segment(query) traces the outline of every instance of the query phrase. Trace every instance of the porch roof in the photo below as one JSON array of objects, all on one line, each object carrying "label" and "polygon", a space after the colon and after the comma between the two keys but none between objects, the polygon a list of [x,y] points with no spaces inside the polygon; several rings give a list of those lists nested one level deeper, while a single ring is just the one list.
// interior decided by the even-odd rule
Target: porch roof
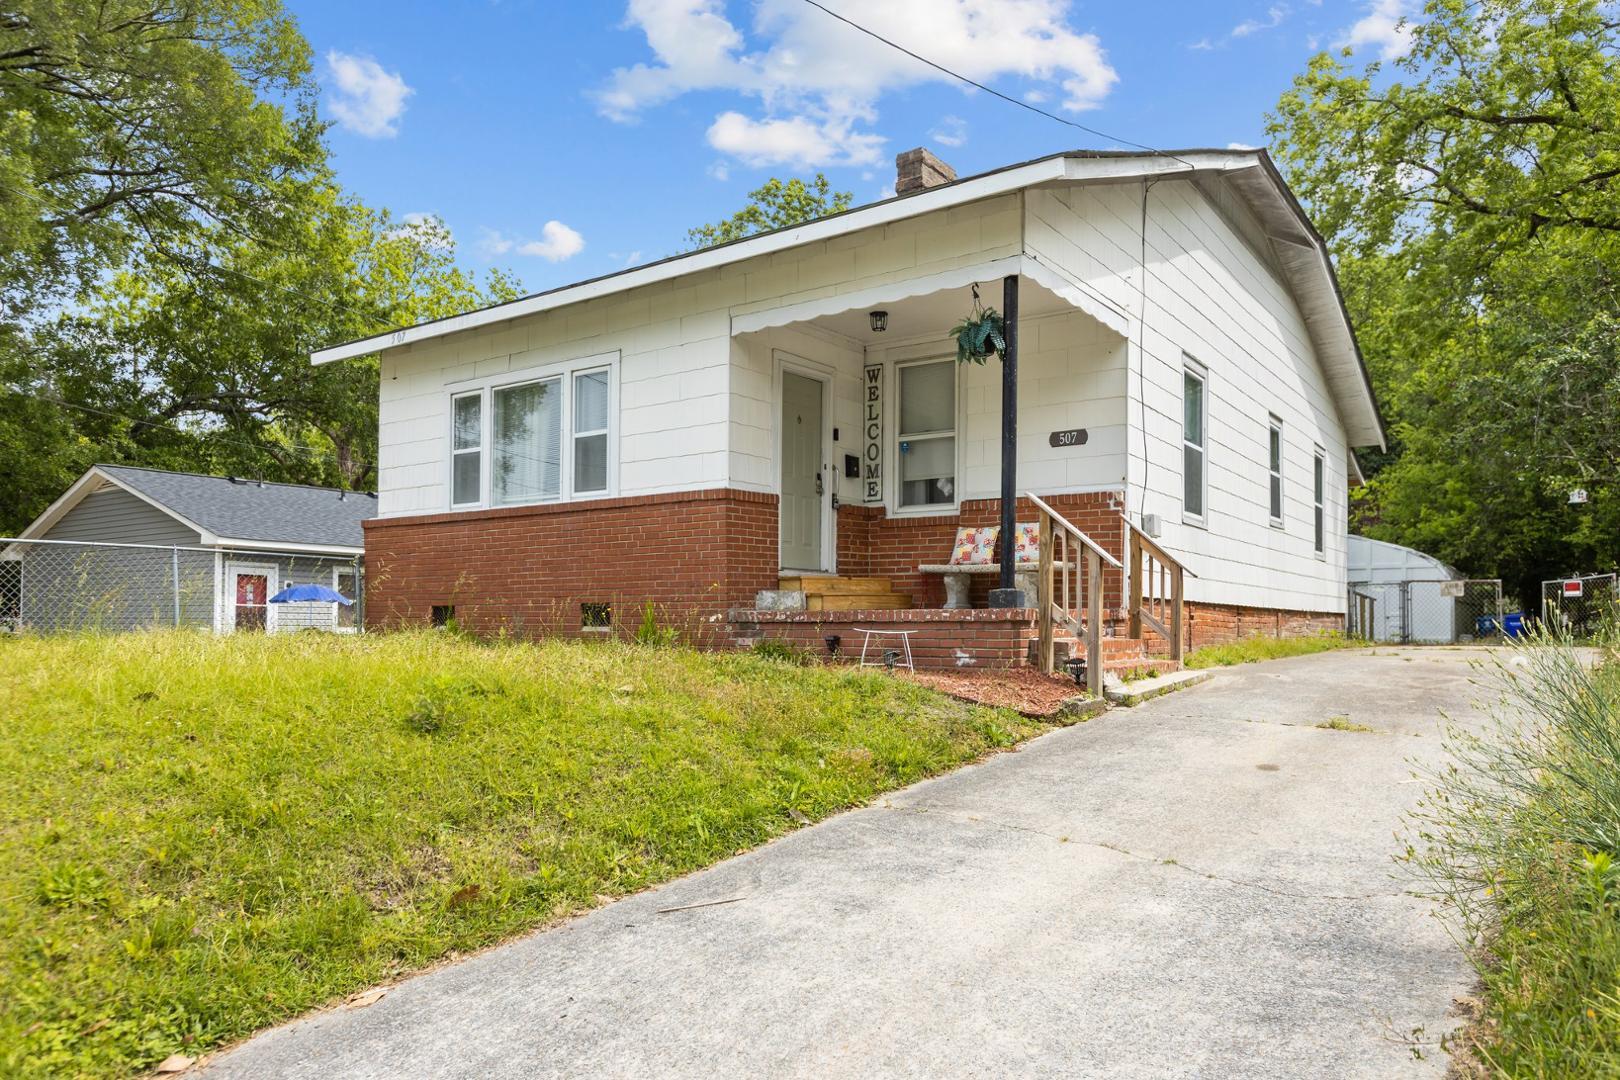
[{"label": "porch roof", "polygon": [[[1058,182],[1102,182],[1175,175],[1196,179],[1222,177],[1246,201],[1273,243],[1314,340],[1354,446],[1385,445],[1383,424],[1326,246],[1264,150],[1194,149],[1156,152],[1075,150],[1059,153],[909,193],[809,222],[764,233],[468,312],[376,334],[312,352],[312,363],[321,364],[377,353],[418,342],[507,321],[805,244],[1034,186]],[[1019,272],[1040,282],[1039,275],[1021,267]],[[1090,311],[1090,306],[1070,297],[1074,306]]]}]

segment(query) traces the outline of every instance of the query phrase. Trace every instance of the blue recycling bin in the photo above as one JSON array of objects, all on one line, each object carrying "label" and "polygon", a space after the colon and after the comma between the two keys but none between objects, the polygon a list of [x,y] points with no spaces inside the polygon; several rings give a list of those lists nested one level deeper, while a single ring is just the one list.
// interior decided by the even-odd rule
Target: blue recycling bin
[{"label": "blue recycling bin", "polygon": [[1498,617],[1494,615],[1476,616],[1476,636],[1485,637],[1501,635],[1510,638],[1522,638],[1525,632],[1523,612],[1512,612],[1503,616],[1499,622]]}]

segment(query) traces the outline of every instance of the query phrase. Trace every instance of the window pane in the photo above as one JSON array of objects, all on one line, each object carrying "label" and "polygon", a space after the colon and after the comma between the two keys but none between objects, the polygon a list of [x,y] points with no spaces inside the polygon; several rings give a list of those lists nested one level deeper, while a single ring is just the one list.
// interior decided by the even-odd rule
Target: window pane
[{"label": "window pane", "polygon": [[1203,451],[1193,446],[1185,446],[1184,451],[1184,512],[1194,516],[1202,516],[1204,512],[1203,499],[1204,488],[1203,479]]},{"label": "window pane", "polygon": [[900,368],[900,435],[933,432],[953,431],[955,426],[955,360]]},{"label": "window pane", "polygon": [[904,443],[900,458],[900,501],[902,506],[950,504],[954,497],[955,437],[939,437]]},{"label": "window pane", "polygon": [[607,490],[607,434],[598,434],[575,438],[574,475],[574,493],[593,493]]},{"label": "window pane", "polygon": [[475,394],[456,398],[454,402],[454,432],[453,449],[459,450],[479,447],[481,431],[481,397]]},{"label": "window pane", "polygon": [[1324,511],[1322,506],[1318,505],[1314,510],[1315,550],[1319,552],[1325,551],[1324,536]]},{"label": "window pane", "polygon": [[542,382],[494,391],[493,473],[491,478],[492,498],[495,503],[516,503],[557,497],[560,493],[560,399],[558,380]]},{"label": "window pane", "polygon": [[575,376],[574,431],[603,431],[608,428],[609,400],[609,380],[607,371],[597,371]]},{"label": "window pane", "polygon": [[1280,471],[1281,455],[1281,432],[1279,428],[1273,427],[1270,431],[1270,469],[1274,472]]},{"label": "window pane", "polygon": [[1204,446],[1204,382],[1190,372],[1184,372],[1184,437],[1186,442],[1198,447]]},{"label": "window pane", "polygon": [[452,502],[457,505],[473,504],[480,501],[480,464],[481,454],[477,451],[469,451],[453,455],[453,485]]},{"label": "window pane", "polygon": [[1280,519],[1282,515],[1282,503],[1281,480],[1279,476],[1273,474],[1270,479],[1270,514],[1273,519]]},{"label": "window pane", "polygon": [[1314,499],[1319,504],[1323,501],[1324,491],[1324,460],[1319,454],[1314,460]]}]

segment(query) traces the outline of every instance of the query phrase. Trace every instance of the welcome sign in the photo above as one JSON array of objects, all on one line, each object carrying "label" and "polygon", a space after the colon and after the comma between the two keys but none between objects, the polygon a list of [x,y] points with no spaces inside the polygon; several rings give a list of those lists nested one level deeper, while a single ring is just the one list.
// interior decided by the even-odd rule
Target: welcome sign
[{"label": "welcome sign", "polygon": [[882,502],[882,407],[883,369],[881,365],[868,365],[864,367],[863,391],[863,417],[864,445],[861,468],[862,486],[862,501],[869,504]]}]

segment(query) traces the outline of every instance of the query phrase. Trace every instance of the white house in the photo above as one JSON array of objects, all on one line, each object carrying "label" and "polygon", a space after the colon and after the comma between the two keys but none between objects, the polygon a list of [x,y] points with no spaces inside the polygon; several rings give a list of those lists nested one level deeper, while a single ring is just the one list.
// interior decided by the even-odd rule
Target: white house
[{"label": "white house", "polygon": [[[1130,522],[1187,569],[1188,632],[1197,643],[1239,633],[1342,625],[1346,599],[1347,488],[1357,479],[1352,448],[1383,445],[1381,421],[1324,245],[1264,151],[1066,152],[963,179],[920,149],[901,155],[897,197],[837,215],[314,353],[317,365],[377,354],[381,365],[378,517],[366,523],[371,617],[407,621],[455,613],[463,625],[590,632],[637,620],[645,604],[698,630],[728,622],[819,642],[828,624],[851,624],[837,597],[860,596],[864,623],[910,622],[939,631],[920,662],[1013,662],[1032,623],[1029,611],[936,616],[946,593],[941,575],[918,567],[947,562],[958,528],[998,521],[1002,473],[1001,365],[958,365],[949,328],[981,302],[1001,309],[1006,280],[1019,286],[1015,491],[1037,495],[1105,551],[1124,557]],[[755,595],[791,577],[819,611],[756,617]],[[1109,567],[1106,613],[1112,621],[1136,607],[1123,578]]]}]

